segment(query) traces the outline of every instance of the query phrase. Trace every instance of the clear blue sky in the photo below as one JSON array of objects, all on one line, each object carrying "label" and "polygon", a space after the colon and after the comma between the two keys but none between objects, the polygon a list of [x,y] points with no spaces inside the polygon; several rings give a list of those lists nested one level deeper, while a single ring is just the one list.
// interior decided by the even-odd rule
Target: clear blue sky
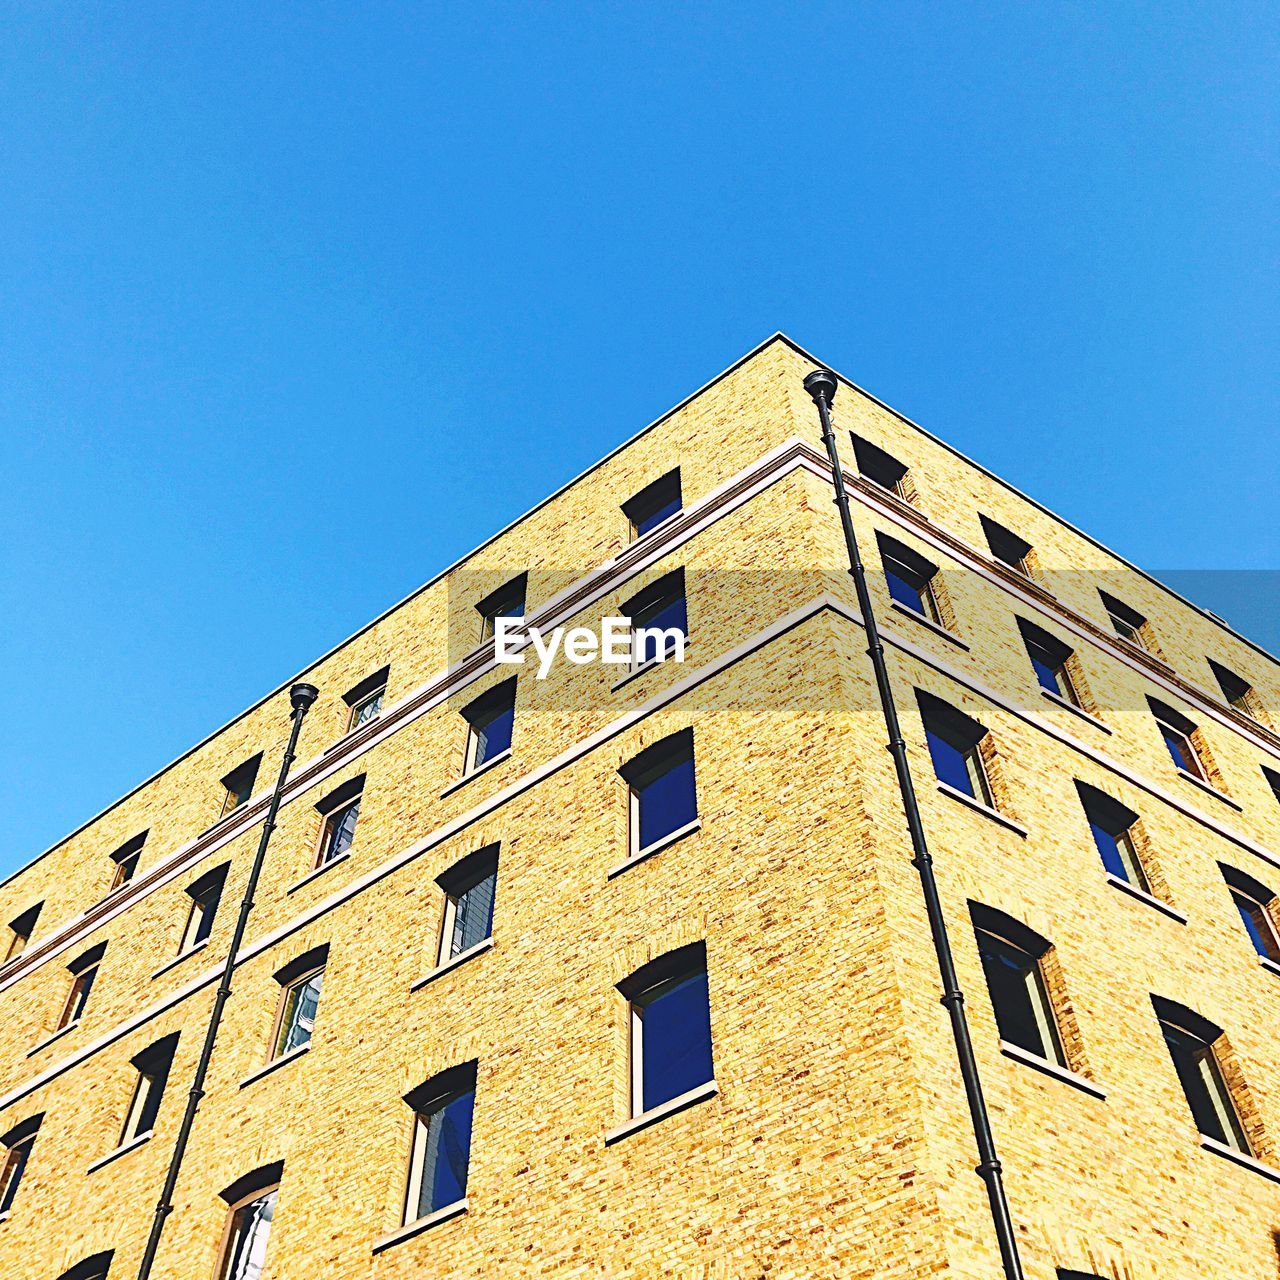
[{"label": "clear blue sky", "polygon": [[1195,575],[1181,585],[1273,649],[1280,649],[1275,593],[1278,547],[1277,11],[1274,5],[577,5],[82,5],[12,5],[0,49],[0,466],[5,733],[0,736],[0,872],[26,860],[556,487],[779,327],[894,405],[1147,568],[1255,572]]}]

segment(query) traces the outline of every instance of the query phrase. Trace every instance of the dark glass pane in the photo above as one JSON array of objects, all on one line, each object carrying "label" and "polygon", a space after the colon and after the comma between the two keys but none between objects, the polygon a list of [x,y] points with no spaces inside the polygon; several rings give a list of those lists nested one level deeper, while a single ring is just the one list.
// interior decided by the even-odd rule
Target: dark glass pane
[{"label": "dark glass pane", "polygon": [[210,935],[220,898],[220,890],[213,890],[196,902],[195,909],[197,915],[195,931],[192,940],[193,944],[206,940]]},{"label": "dark glass pane", "polygon": [[1117,838],[1090,817],[1090,826],[1100,855],[1106,870],[1116,877],[1127,881],[1131,879],[1122,856]]},{"label": "dark glass pane", "polygon": [[966,763],[966,753],[931,730],[926,730],[927,741],[936,776],[942,782],[976,799],[972,777]]},{"label": "dark glass pane", "polygon": [[330,817],[327,826],[327,838],[322,852],[321,863],[328,863],[345,852],[352,846],[360,808],[360,797]]},{"label": "dark glass pane", "polygon": [[694,820],[697,815],[694,764],[692,754],[685,754],[638,783],[636,789],[639,813],[638,848],[643,849]]},{"label": "dark glass pane", "polygon": [[1168,1023],[1162,1023],[1162,1029],[1180,1082],[1197,1128],[1201,1134],[1229,1145],[1236,1145],[1228,1133],[1212,1092],[1209,1078],[1218,1071],[1210,1050],[1198,1037]]},{"label": "dark glass pane", "polygon": [[279,1053],[285,1053],[309,1042],[312,1036],[322,982],[323,970],[291,988],[287,994],[280,1035]]},{"label": "dark glass pane", "polygon": [[637,1002],[641,1010],[642,1028],[642,1108],[647,1111],[712,1079],[713,1071],[707,974],[699,973],[663,984]]},{"label": "dark glass pane", "polygon": [[913,585],[905,578],[886,565],[885,573],[888,587],[891,598],[918,613],[927,614],[927,609],[925,605],[921,589]]},{"label": "dark glass pane", "polygon": [[1035,649],[1029,649],[1030,660],[1039,683],[1043,688],[1055,693],[1062,694],[1063,690],[1059,679],[1057,666],[1048,661],[1043,653]]},{"label": "dark glass pane", "polygon": [[30,1152],[33,1140],[29,1139],[6,1149],[3,1171],[0,1175],[0,1213],[7,1212],[14,1201]]},{"label": "dark glass pane", "polygon": [[1028,953],[1008,942],[989,933],[979,932],[978,939],[981,958],[1001,1038],[1043,1058],[1056,1056],[1044,1040],[1033,1003],[1031,985],[1035,980],[1036,961]]},{"label": "dark glass pane", "polygon": [[1233,890],[1232,895],[1238,909],[1246,930],[1258,954],[1280,963],[1280,950],[1264,906],[1244,893]]},{"label": "dark glass pane", "polygon": [[235,1211],[222,1280],[260,1280],[264,1267],[268,1240],[275,1207],[276,1191],[272,1191]]},{"label": "dark glass pane", "polygon": [[635,519],[635,526],[636,536],[640,536],[660,523],[681,510],[682,500],[678,494],[657,505],[653,506],[642,512],[637,512]]},{"label": "dark glass pane", "polygon": [[472,1088],[441,1105],[422,1117],[427,1129],[423,1150],[423,1164],[417,1217],[424,1217],[463,1198],[466,1191],[475,1094]]},{"label": "dark glass pane", "polygon": [[475,756],[473,765],[478,766],[508,749],[511,745],[514,711],[514,703],[508,703],[486,713],[475,721]]},{"label": "dark glass pane", "polygon": [[1164,742],[1175,765],[1189,772],[1196,772],[1184,736],[1176,730],[1160,723],[1160,729]]},{"label": "dark glass pane", "polygon": [[[633,632],[642,628],[658,630],[676,630],[687,636],[687,608],[684,594],[655,601],[653,605],[636,612],[632,619]],[[639,637],[634,658],[637,665],[657,655],[662,649],[662,640],[658,637]]]},{"label": "dark glass pane", "polygon": [[454,924],[450,955],[455,956],[486,939],[491,935],[495,900],[496,876],[495,871],[458,896],[456,902]]}]

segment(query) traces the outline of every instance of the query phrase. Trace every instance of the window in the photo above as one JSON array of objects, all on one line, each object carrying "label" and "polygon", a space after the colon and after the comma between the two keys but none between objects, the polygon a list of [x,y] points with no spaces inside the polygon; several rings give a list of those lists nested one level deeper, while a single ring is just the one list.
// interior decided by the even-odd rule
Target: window
[{"label": "window", "polygon": [[1246,931],[1258,955],[1280,965],[1280,939],[1274,914],[1276,906],[1276,895],[1259,882],[1247,875],[1223,864],[1219,864]]},{"label": "window", "polygon": [[970,906],[981,960],[1001,1040],[1045,1060],[1066,1065],[1056,1020],[1042,971],[1041,960],[1049,950],[1049,943],[1019,922],[1001,913],[975,903]]},{"label": "window", "polygon": [[203,875],[186,888],[186,893],[192,899],[178,954],[183,954],[206,941],[210,935],[222,893],[229,864],[224,864]]},{"label": "window", "polygon": [[1265,766],[1261,766],[1264,777],[1268,784],[1277,802],[1280,803],[1280,773]]},{"label": "window", "polygon": [[381,711],[389,676],[389,666],[385,666],[364,679],[345,694],[343,700],[348,710],[347,715],[346,731],[350,733],[376,718]]},{"label": "window", "polygon": [[1252,1153],[1215,1052],[1215,1045],[1222,1037],[1222,1030],[1182,1005],[1152,996],[1163,1035],[1194,1121],[1201,1135],[1245,1154]]},{"label": "window", "polygon": [[13,919],[9,924],[10,934],[4,957],[4,962],[14,958],[22,952],[29,941],[41,910],[43,903],[37,903]]},{"label": "window", "polygon": [[1106,1280],[1106,1278],[1100,1276],[1095,1273],[1086,1273],[1082,1271],[1058,1268],[1056,1271],[1056,1280]]},{"label": "window", "polygon": [[272,1059],[277,1058],[309,1044],[313,1034],[323,975],[328,953],[327,946],[306,953],[281,969],[275,976],[283,989],[274,1040]]},{"label": "window", "polygon": [[223,777],[220,782],[225,792],[220,817],[224,817],[247,802],[252,795],[258,771],[263,755],[259,753]]},{"label": "window", "polygon": [[1019,618],[1017,622],[1036,678],[1042,688],[1078,707],[1082,705],[1080,696],[1070,670],[1074,653],[1065,643],[1033,624]]},{"label": "window", "polygon": [[352,846],[358,820],[366,775],[360,775],[349,780],[324,797],[316,807],[322,818],[319,841],[315,861],[315,867],[325,866],[346,854]]},{"label": "window", "polygon": [[29,1118],[9,1130],[0,1140],[4,1156],[0,1172],[0,1214],[8,1213],[15,1199],[44,1115],[38,1115]]},{"label": "window", "polygon": [[472,1062],[440,1073],[405,1097],[414,1115],[414,1130],[404,1220],[408,1224],[457,1204],[464,1199],[467,1187],[476,1085],[476,1064]]},{"label": "window", "polygon": [[476,605],[482,621],[481,642],[494,637],[497,618],[520,618],[524,616],[526,609],[527,573],[521,573],[492,592]]},{"label": "window", "polygon": [[630,619],[632,639],[631,662],[633,669],[672,652],[682,654],[688,626],[683,569],[677,569],[654,582],[622,605],[622,613]]},{"label": "window", "polygon": [[157,1117],[178,1041],[178,1034],[174,1033],[146,1048],[131,1060],[137,1074],[134,1090],[120,1139],[121,1146],[152,1132]]},{"label": "window", "polygon": [[1150,627],[1146,619],[1137,611],[1105,592],[1100,592],[1101,599],[1115,631],[1118,636],[1142,648],[1152,651]]},{"label": "window", "polygon": [[713,1060],[705,945],[697,942],[649,963],[618,986],[628,1003],[630,1039],[630,1090],[632,1115],[642,1115],[713,1080]]},{"label": "window", "polygon": [[1209,658],[1208,663],[1220,687],[1224,701],[1236,710],[1256,721],[1264,721],[1256,693],[1248,681],[1234,672]]},{"label": "window", "polygon": [[73,978],[56,1029],[60,1030],[79,1021],[87,1004],[106,946],[103,942],[87,951],[68,967]]},{"label": "window", "polygon": [[276,1162],[240,1179],[221,1194],[231,1211],[223,1248],[221,1264],[217,1274],[218,1280],[258,1280],[264,1270],[268,1243],[283,1167],[282,1162]]},{"label": "window", "polygon": [[851,433],[855,462],[860,474],[873,483],[907,501],[912,500],[907,484],[908,467],[885,451],[857,434]]},{"label": "window", "polygon": [[993,558],[1027,577],[1032,576],[1028,560],[1032,552],[1032,546],[1018,535],[983,514],[979,518]]},{"label": "window", "polygon": [[465,766],[467,772],[472,771],[508,751],[511,747],[513,726],[516,682],[513,677],[496,686],[469,704],[461,713],[469,726]]},{"label": "window", "polygon": [[489,938],[492,932],[498,863],[498,845],[491,845],[469,855],[437,879],[446,896],[438,959],[438,963],[443,964]]},{"label": "window", "polygon": [[622,505],[622,511],[629,521],[632,539],[639,538],[683,509],[679,468],[657,479]]},{"label": "window", "polygon": [[142,849],[148,832],[143,832],[127,842],[111,855],[111,860],[114,865],[108,892],[113,892],[122,887],[131,880],[136,870]]},{"label": "window", "polygon": [[1097,848],[1105,869],[1112,875],[1145,892],[1150,892],[1150,885],[1138,851],[1137,833],[1139,816],[1103,792],[1078,781],[1076,785]]},{"label": "window", "polygon": [[107,1250],[93,1255],[84,1259],[61,1274],[57,1280],[108,1280],[110,1268],[114,1255],[114,1250]]},{"label": "window", "polygon": [[942,783],[976,800],[990,808],[994,806],[990,783],[980,747],[989,734],[984,726],[934,696],[917,690],[917,696],[931,759],[937,779]]},{"label": "window", "polygon": [[697,821],[697,808],[692,729],[685,729],[652,745],[628,762],[620,771],[630,790],[630,847],[634,857]]},{"label": "window", "polygon": [[922,615],[939,626],[944,626],[936,585],[937,567],[903,544],[882,535],[877,536],[889,593],[892,599],[912,612]]},{"label": "window", "polygon": [[1194,740],[1197,730],[1193,723],[1174,709],[1155,699],[1147,698],[1166,747],[1176,767],[1181,770],[1203,780],[1205,776],[1202,758]]}]

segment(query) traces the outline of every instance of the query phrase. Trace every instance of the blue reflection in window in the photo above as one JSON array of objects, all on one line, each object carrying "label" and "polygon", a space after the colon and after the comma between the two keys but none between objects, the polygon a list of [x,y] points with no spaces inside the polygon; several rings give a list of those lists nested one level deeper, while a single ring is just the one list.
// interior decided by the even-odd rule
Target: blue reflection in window
[{"label": "blue reflection in window", "polygon": [[638,820],[637,847],[642,850],[659,841],[669,834],[694,821],[697,815],[695,775],[692,749],[685,748],[641,773],[634,783]]},{"label": "blue reflection in window", "polygon": [[671,979],[643,994],[634,1004],[641,1023],[641,1109],[647,1111],[713,1079],[713,1070],[707,974],[704,970],[694,974]]},{"label": "blue reflection in window", "polygon": [[420,1178],[415,1217],[420,1218],[461,1200],[466,1194],[475,1093],[472,1087],[437,1104],[420,1114],[418,1136]]}]

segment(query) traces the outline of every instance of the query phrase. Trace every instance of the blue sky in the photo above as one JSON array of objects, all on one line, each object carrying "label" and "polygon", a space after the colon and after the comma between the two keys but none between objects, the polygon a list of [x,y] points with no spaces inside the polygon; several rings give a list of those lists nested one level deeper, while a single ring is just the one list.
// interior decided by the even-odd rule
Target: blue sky
[{"label": "blue sky", "polygon": [[26,860],[478,542],[779,327],[907,414],[1146,568],[1191,572],[1178,585],[1277,651],[1277,511],[1277,65],[1280,19],[1274,5],[656,5],[239,5],[12,6],[0,50],[0,465],[1,661],[10,686],[0,771],[5,798],[0,873]]}]

